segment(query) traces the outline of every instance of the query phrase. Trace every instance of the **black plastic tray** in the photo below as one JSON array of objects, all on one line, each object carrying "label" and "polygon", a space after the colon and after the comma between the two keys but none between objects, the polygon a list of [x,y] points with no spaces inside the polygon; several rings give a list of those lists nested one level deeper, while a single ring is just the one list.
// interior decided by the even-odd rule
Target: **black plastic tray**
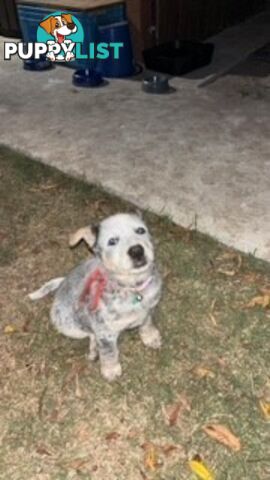
[{"label": "black plastic tray", "polygon": [[214,50],[214,45],[211,43],[206,43],[176,40],[176,41],[159,45],[143,51],[143,55],[146,68],[152,70],[173,75],[182,75],[209,64],[211,62]]}]

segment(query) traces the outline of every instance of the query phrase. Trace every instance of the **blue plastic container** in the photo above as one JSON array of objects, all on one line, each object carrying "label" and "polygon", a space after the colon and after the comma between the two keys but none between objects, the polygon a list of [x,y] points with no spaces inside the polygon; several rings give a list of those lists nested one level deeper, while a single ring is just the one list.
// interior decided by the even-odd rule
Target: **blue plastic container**
[{"label": "blue plastic container", "polygon": [[135,69],[133,53],[130,32],[128,21],[124,21],[105,26],[99,27],[99,41],[107,43],[118,42],[123,42],[123,47],[119,51],[119,59],[115,59],[111,56],[105,60],[98,60],[95,69],[105,77],[113,78],[125,77],[134,75],[136,69]]}]

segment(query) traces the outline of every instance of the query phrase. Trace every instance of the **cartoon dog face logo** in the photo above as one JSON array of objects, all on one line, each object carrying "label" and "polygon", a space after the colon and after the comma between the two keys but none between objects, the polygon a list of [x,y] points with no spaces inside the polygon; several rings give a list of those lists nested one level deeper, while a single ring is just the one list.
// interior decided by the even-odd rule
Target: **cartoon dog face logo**
[{"label": "cartoon dog face logo", "polygon": [[41,22],[40,25],[46,32],[54,37],[56,42],[60,43],[64,42],[66,36],[68,36],[77,31],[77,27],[74,22],[71,14],[62,14],[55,16],[51,16]]},{"label": "cartoon dog face logo", "polygon": [[[72,51],[68,51],[68,47],[71,43],[71,40],[66,40],[66,37],[72,34],[77,32],[77,27],[73,20],[72,15],[63,13],[59,15],[54,15],[50,16],[44,20],[39,24],[48,34],[54,37],[54,40],[48,40],[47,43],[50,49],[47,54],[47,58],[52,61],[58,60],[59,61],[69,61],[74,59],[74,55]],[[61,45],[61,50],[64,50],[65,55],[58,53]]]}]

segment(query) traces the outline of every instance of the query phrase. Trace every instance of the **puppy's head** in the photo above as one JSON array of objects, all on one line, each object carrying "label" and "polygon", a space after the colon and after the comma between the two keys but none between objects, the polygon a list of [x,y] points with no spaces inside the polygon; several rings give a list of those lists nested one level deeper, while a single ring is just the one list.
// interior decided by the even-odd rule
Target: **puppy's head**
[{"label": "puppy's head", "polygon": [[74,22],[71,14],[61,14],[63,15],[51,16],[41,22],[40,25],[46,32],[55,37],[56,41],[63,41],[64,37],[76,32],[77,31],[77,27]]},{"label": "puppy's head", "polygon": [[70,245],[74,246],[82,239],[93,249],[96,254],[100,256],[105,267],[114,275],[119,277],[128,276],[141,277],[148,274],[153,265],[154,259],[154,250],[150,235],[146,226],[140,216],[133,214],[116,214],[102,221],[98,227],[87,227],[78,231],[71,237]]}]

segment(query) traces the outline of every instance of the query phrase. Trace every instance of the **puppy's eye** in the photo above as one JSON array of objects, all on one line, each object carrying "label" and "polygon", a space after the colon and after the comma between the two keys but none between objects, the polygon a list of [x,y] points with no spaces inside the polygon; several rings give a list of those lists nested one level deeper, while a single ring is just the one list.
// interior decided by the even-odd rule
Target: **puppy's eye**
[{"label": "puppy's eye", "polygon": [[136,229],[135,232],[137,234],[142,235],[146,233],[146,229],[144,227],[140,227]]},{"label": "puppy's eye", "polygon": [[59,29],[60,25],[57,21],[56,26],[57,29],[58,27]]},{"label": "puppy's eye", "polygon": [[110,246],[114,246],[119,242],[119,238],[117,237],[113,238],[110,238],[108,242],[109,247]]}]

